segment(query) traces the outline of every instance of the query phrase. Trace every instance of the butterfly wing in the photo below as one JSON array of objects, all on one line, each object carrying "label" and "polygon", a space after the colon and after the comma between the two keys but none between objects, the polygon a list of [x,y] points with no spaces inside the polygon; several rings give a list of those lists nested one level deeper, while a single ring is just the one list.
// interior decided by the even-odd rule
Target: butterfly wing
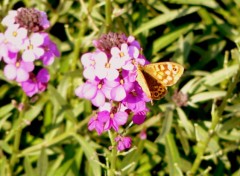
[{"label": "butterfly wing", "polygon": [[166,95],[167,91],[167,88],[160,82],[151,75],[140,68],[140,70],[138,67],[138,73],[137,71],[138,77],[137,75],[137,80],[139,84],[142,88],[145,93],[146,93],[147,97],[151,99],[152,100],[158,100],[162,98]]},{"label": "butterfly wing", "polygon": [[159,62],[161,63],[157,63],[144,65],[142,69],[147,73],[151,75],[165,86],[171,86],[175,84],[179,79],[182,76],[184,69],[182,65],[172,62]]},{"label": "butterfly wing", "polygon": [[148,85],[144,76],[141,69],[140,70],[140,66],[137,70],[137,78],[136,79],[139,84],[144,92],[147,96],[149,98],[151,98],[151,94],[149,89],[148,86]]}]

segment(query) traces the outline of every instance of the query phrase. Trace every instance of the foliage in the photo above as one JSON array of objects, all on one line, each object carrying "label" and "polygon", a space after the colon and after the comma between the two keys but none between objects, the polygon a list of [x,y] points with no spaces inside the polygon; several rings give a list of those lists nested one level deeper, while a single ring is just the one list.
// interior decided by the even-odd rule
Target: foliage
[{"label": "foliage", "polygon": [[[122,175],[210,175],[229,175],[236,176],[240,174],[240,157],[239,153],[240,127],[239,69],[239,48],[237,48],[240,29],[240,2],[236,0],[187,0],[166,0],[162,1],[154,0],[116,0],[112,1],[94,0],[85,1],[61,0],[38,0],[34,1],[4,0],[0,2],[0,19],[4,18],[8,11],[22,6],[29,7],[34,7],[47,13],[51,24],[50,32],[52,40],[56,42],[61,52],[61,57],[55,60],[54,64],[48,68],[52,76],[47,91],[28,100],[27,110],[23,113],[19,112],[14,104],[13,100],[20,103],[24,97],[21,89],[16,83],[8,81],[4,76],[0,64],[0,175],[55,175],[59,176],[68,175],[107,175],[106,170],[111,156],[108,148],[110,144],[107,133],[99,137],[96,132],[89,132],[87,128],[88,121],[94,109],[89,101],[77,98],[74,93],[75,88],[84,81],[82,75],[82,67],[79,59],[82,54],[93,49],[92,41],[107,31],[122,32],[136,37],[141,43],[146,58],[152,62],[157,62],[169,60],[182,64],[185,68],[184,76],[180,80],[178,84],[170,88],[167,96],[159,101],[155,101],[153,106],[149,105],[150,112],[146,121],[140,126],[135,125],[128,130],[128,135],[135,136],[132,149],[124,153],[119,153],[117,160],[117,174]],[[176,90],[188,95],[187,106],[177,106],[176,102],[181,101],[181,97],[173,95]],[[141,140],[137,135],[145,129],[148,136],[146,140]]]}]

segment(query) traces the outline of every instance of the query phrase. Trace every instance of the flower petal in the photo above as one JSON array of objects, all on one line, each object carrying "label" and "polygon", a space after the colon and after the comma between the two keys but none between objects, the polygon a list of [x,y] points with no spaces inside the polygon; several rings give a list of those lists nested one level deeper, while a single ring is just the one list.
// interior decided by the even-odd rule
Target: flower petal
[{"label": "flower petal", "polygon": [[106,79],[110,80],[111,81],[112,81],[118,77],[119,76],[119,72],[115,69],[109,68],[107,74]]},{"label": "flower petal", "polygon": [[43,68],[44,69],[42,69],[38,72],[37,77],[36,77],[39,82],[43,83],[47,83],[49,81],[50,77],[49,72],[48,74],[48,70]]},{"label": "flower petal", "polygon": [[105,101],[105,97],[102,91],[100,90],[98,90],[96,96],[91,100],[93,101],[91,101],[94,106],[98,107],[104,105]]},{"label": "flower petal", "polygon": [[142,111],[143,112],[140,112],[134,115],[132,121],[133,119],[133,123],[140,125],[141,124],[145,121],[146,117],[146,113]]},{"label": "flower petal", "polygon": [[114,118],[113,118],[115,122],[119,125],[123,125],[127,122],[128,114],[125,112],[117,112],[114,116]]},{"label": "flower petal", "polygon": [[28,72],[25,70],[21,68],[18,68],[17,71],[16,81],[18,82],[22,82],[28,80],[29,76]]},{"label": "flower petal", "polygon": [[97,87],[89,83],[85,83],[83,88],[82,92],[84,96],[84,98],[91,100],[92,98],[96,96],[97,91]]},{"label": "flower petal", "polygon": [[15,66],[11,64],[9,64],[5,66],[4,69],[4,75],[8,78],[6,79],[13,80],[15,79],[17,75],[17,71]]},{"label": "flower petal", "polygon": [[100,79],[102,79],[106,78],[108,71],[105,67],[100,68],[98,67],[96,68],[95,68],[94,72],[96,76]]},{"label": "flower petal", "polygon": [[30,50],[25,50],[22,55],[22,59],[26,62],[33,62],[35,60],[35,56],[33,52]]},{"label": "flower petal", "polygon": [[112,89],[111,94],[112,101],[113,100],[118,101],[122,101],[126,96],[126,92],[123,86],[121,85],[118,86]]},{"label": "flower petal", "polygon": [[86,79],[93,80],[95,79],[95,74],[94,73],[95,69],[91,66],[90,67],[86,67],[83,72],[83,75]]}]

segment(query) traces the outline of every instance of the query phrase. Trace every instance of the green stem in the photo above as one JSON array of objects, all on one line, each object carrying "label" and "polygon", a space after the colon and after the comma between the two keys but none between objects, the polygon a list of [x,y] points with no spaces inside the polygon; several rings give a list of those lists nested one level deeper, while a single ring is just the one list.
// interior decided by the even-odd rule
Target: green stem
[{"label": "green stem", "polygon": [[81,27],[75,40],[74,41],[73,59],[71,66],[72,66],[71,69],[73,72],[76,69],[77,63],[80,58],[80,56],[79,55],[82,42],[83,37],[86,29],[86,24],[84,20],[81,24]]},{"label": "green stem", "polygon": [[106,33],[108,33],[110,31],[112,23],[111,15],[112,13],[111,3],[110,0],[107,0],[105,1],[106,5],[105,10],[106,22],[105,20],[106,24]]},{"label": "green stem", "polygon": [[114,175],[116,168],[117,152],[116,143],[114,139],[116,137],[111,133],[110,129],[108,132],[112,147],[111,155],[110,160],[110,170],[108,170],[108,176],[114,176],[115,174]]},{"label": "green stem", "polygon": [[[238,71],[236,74],[234,78],[233,82],[231,82],[226,95],[223,100],[221,104],[218,108],[213,110],[212,115],[212,122],[211,126],[209,130],[209,134],[206,138],[204,142],[200,141],[198,142],[201,143],[201,147],[198,152],[196,159],[195,159],[192,167],[189,174],[187,175],[195,175],[196,172],[200,165],[205,151],[208,146],[209,141],[210,143],[211,137],[212,137],[216,127],[218,124],[222,115],[227,104],[227,101],[230,97],[234,89],[235,88],[240,76],[240,65]],[[200,146],[199,144],[198,146]]]},{"label": "green stem", "polygon": [[[15,131],[14,141],[13,145],[12,154],[10,161],[10,165],[12,173],[13,173],[14,167],[18,159],[19,148],[21,139],[22,129],[22,124],[21,124],[23,120],[24,115],[24,111],[25,107],[19,112],[19,115],[16,123],[16,127],[17,129]],[[25,93],[23,93],[22,102],[25,105],[23,106],[27,106],[25,104],[26,100],[26,96]]]},{"label": "green stem", "polygon": [[40,151],[42,147],[50,147],[57,144],[62,141],[72,136],[72,133],[74,133],[78,130],[80,129],[85,125],[86,125],[90,118],[90,116],[87,118],[86,118],[78,124],[77,124],[76,128],[72,128],[72,129],[61,134],[53,138],[48,141],[46,141],[46,140],[41,143],[31,147],[25,149],[21,151],[21,152],[18,156],[18,157],[22,157],[30,154],[33,152]]}]

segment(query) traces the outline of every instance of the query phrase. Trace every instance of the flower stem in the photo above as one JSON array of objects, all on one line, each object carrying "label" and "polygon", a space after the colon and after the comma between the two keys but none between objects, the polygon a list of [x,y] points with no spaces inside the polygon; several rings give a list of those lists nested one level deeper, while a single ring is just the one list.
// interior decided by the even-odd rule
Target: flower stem
[{"label": "flower stem", "polygon": [[[10,165],[12,173],[13,173],[14,167],[18,159],[19,148],[21,139],[22,130],[22,126],[21,124],[23,120],[24,114],[24,107],[19,113],[19,115],[16,123],[16,127],[17,129],[15,131],[14,141],[13,145],[12,154],[10,161]],[[22,102],[24,105],[25,107],[26,97],[25,92],[24,94],[23,92]]]},{"label": "flower stem", "polygon": [[106,5],[105,10],[106,22],[105,20],[106,24],[106,33],[108,33],[110,31],[112,22],[111,16],[112,12],[111,4],[110,0],[107,0],[105,1]]},{"label": "flower stem", "polygon": [[200,165],[205,151],[209,143],[217,126],[227,104],[227,101],[230,97],[234,89],[235,88],[240,76],[240,64],[239,66],[238,71],[235,76],[233,81],[229,85],[227,93],[222,102],[218,108],[213,108],[213,110],[211,114],[212,116],[212,123],[209,130],[209,134],[206,138],[205,141],[199,141],[200,144],[201,142],[201,148],[199,148],[199,150],[193,164],[189,174],[187,174],[191,176],[195,175],[196,172]]},{"label": "flower stem", "polygon": [[114,139],[115,136],[112,134],[110,130],[108,132],[112,147],[111,155],[110,160],[110,170],[108,170],[108,176],[114,176],[114,175],[116,168],[117,152],[116,143]]}]

